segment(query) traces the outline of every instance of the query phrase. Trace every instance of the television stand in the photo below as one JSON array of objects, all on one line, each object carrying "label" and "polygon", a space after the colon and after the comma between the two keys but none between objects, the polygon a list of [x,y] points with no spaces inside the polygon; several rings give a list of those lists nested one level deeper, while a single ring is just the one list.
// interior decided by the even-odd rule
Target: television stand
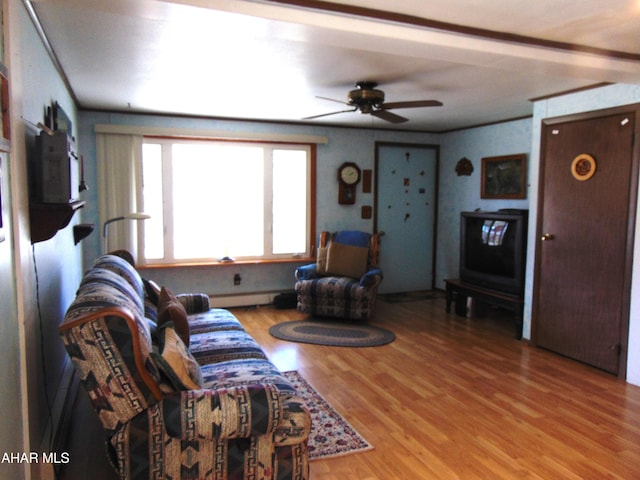
[{"label": "television stand", "polygon": [[462,282],[458,279],[445,279],[446,289],[446,311],[448,314],[451,310],[451,304],[454,295],[462,295],[482,301],[492,305],[498,306],[514,312],[516,324],[516,339],[520,340],[522,338],[523,316],[524,298],[519,295],[510,294],[484,288]]}]

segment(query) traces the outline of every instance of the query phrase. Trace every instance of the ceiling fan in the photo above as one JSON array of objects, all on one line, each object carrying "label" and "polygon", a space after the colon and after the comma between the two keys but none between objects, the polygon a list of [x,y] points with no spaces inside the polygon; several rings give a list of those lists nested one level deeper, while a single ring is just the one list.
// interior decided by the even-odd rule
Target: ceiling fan
[{"label": "ceiling fan", "polygon": [[307,117],[303,119],[313,119],[341,113],[360,111],[363,114],[370,114],[383,120],[393,123],[402,123],[409,120],[388,110],[393,109],[442,106],[442,102],[435,100],[424,100],[384,103],[385,96],[383,91],[375,88],[379,84],[371,81],[360,81],[355,84],[357,88],[349,92],[347,102],[340,101],[325,97],[316,97],[340,103],[354,108]]}]

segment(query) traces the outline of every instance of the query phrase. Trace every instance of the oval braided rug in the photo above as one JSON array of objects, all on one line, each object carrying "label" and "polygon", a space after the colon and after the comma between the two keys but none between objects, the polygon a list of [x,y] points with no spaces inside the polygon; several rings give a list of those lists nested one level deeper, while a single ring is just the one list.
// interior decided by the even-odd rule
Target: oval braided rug
[{"label": "oval braided rug", "polygon": [[356,324],[326,320],[317,320],[309,319],[283,322],[272,326],[269,330],[270,334],[276,338],[289,341],[331,346],[356,347],[366,347],[379,346],[392,342],[395,338],[395,333],[382,328],[364,324]]}]

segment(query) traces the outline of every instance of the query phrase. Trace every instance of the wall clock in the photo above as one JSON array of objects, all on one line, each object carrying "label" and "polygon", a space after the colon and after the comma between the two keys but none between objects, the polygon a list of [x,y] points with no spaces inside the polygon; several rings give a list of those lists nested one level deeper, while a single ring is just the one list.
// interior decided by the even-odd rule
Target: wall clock
[{"label": "wall clock", "polygon": [[356,185],[359,183],[361,174],[359,167],[354,162],[344,162],[338,169],[339,196],[338,201],[339,204],[354,204],[356,196]]}]

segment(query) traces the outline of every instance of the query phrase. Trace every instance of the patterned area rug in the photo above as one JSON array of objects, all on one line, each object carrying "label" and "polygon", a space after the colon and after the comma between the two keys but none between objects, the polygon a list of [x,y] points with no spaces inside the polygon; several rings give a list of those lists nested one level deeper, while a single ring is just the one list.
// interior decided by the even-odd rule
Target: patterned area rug
[{"label": "patterned area rug", "polygon": [[322,345],[348,347],[368,347],[384,345],[392,342],[395,338],[395,333],[382,328],[364,324],[357,324],[324,320],[317,320],[309,319],[283,322],[272,326],[269,330],[270,334],[276,338],[289,341]]},{"label": "patterned area rug", "polygon": [[297,371],[284,372],[285,377],[292,383],[311,411],[312,427],[308,443],[309,457],[310,461],[346,455],[373,449],[371,445],[337,412],[331,406]]}]

